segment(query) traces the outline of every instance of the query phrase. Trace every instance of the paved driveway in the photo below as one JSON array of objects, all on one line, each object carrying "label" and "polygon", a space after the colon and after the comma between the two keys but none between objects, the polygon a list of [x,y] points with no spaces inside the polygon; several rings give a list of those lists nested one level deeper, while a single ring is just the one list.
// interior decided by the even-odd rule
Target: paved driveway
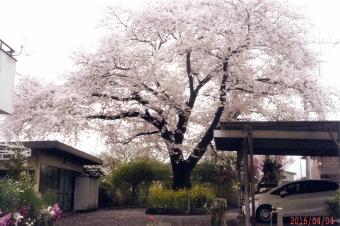
[{"label": "paved driveway", "polygon": [[[55,225],[57,226],[145,226],[149,222],[148,218],[152,215],[146,215],[144,209],[125,209],[123,210],[100,210],[91,212],[83,213],[78,213],[66,216],[62,220]],[[211,217],[210,215],[192,216],[177,216],[161,215],[157,215],[156,218],[163,222],[171,223],[171,226],[210,226]],[[230,218],[234,219],[237,215],[237,211],[232,210],[227,213]],[[236,225],[244,226],[244,218],[241,218],[241,221]],[[265,224],[257,223],[256,226],[270,226],[270,224]],[[285,226],[289,225],[289,222],[285,222],[284,225]],[[272,226],[276,226],[275,222]]]},{"label": "paved driveway", "polygon": [[[149,221],[148,219],[151,215],[146,215],[144,209],[133,209],[129,210],[100,210],[92,212],[75,214],[63,217],[61,221],[56,224],[56,226],[145,226]],[[171,223],[172,226],[210,226],[210,215],[198,216],[170,216],[166,215],[160,216],[154,216],[163,222]]]}]

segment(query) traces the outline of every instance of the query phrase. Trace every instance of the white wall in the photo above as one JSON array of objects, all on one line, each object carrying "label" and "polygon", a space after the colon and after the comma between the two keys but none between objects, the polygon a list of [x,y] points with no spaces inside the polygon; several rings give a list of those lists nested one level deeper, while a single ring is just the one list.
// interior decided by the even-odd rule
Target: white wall
[{"label": "white wall", "polygon": [[15,68],[16,61],[5,53],[4,51],[0,49],[0,114],[9,113],[13,112],[12,111],[13,90],[14,86]]},{"label": "white wall", "polygon": [[82,176],[76,178],[75,184],[74,205],[74,210],[77,211],[81,211],[94,209],[98,208],[98,204],[99,184],[99,180],[98,178],[94,178]]}]

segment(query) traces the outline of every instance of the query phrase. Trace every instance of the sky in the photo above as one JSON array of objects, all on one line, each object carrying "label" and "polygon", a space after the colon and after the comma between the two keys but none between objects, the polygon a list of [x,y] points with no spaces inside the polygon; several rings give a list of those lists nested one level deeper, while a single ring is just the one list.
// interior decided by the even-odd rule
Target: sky
[{"label": "sky", "polygon": [[[60,79],[73,65],[72,57],[74,52],[79,48],[88,49],[95,48],[96,42],[103,35],[98,25],[102,19],[105,11],[108,5],[117,6],[124,6],[132,8],[139,8],[151,0],[141,0],[137,1],[129,0],[47,0],[1,0],[0,29],[0,38],[11,46],[20,53],[20,46],[24,45],[24,50],[18,58],[17,69],[18,74],[42,78],[48,81],[54,81]],[[288,0],[289,3],[301,9],[314,25],[313,31],[316,42],[319,38],[323,44],[313,44],[317,52],[321,54],[321,71],[322,77],[325,83],[338,86],[340,87],[340,71],[337,66],[337,61],[340,55],[340,44],[335,44],[340,38],[340,26],[337,24],[340,19],[340,15],[338,11],[340,8],[340,1],[336,0]]]},{"label": "sky", "polygon": [[[57,82],[62,80],[63,75],[73,67],[72,55],[79,49],[89,50],[96,47],[96,43],[103,34],[98,25],[102,19],[108,5],[113,6],[120,6],[137,9],[143,7],[149,0],[140,0],[138,1],[128,0],[31,0],[1,0],[0,27],[0,38],[8,44],[19,53],[22,45],[24,48],[21,54],[16,57],[18,61],[16,66],[17,76],[28,75],[51,82]],[[286,1],[297,7],[306,15],[313,27],[311,31],[316,42],[311,44],[320,56],[321,61],[320,66],[320,76],[325,84],[340,88],[340,70],[338,66],[338,61],[340,58],[340,28],[339,24],[340,18],[340,0],[281,0]],[[94,148],[95,142],[90,142],[83,145],[85,151],[93,152]],[[299,171],[300,166],[297,160],[293,168],[289,169],[293,171]]]}]

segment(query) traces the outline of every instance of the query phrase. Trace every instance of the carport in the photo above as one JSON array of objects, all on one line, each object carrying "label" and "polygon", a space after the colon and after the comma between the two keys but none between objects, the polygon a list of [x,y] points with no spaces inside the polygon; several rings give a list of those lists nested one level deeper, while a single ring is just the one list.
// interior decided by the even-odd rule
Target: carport
[{"label": "carport", "polygon": [[[218,151],[237,151],[239,159],[243,160],[244,178],[243,176],[245,202],[246,226],[250,226],[250,219],[249,194],[252,198],[252,216],[255,216],[255,204],[254,195],[255,189],[253,176],[248,174],[248,168],[253,169],[253,155],[279,155],[312,156],[338,156],[340,160],[340,121],[221,121],[219,127],[214,130],[214,138],[216,145]],[[256,226],[255,217],[252,217],[251,225]],[[338,173],[340,176],[340,165]],[[250,186],[247,182],[250,181]]]}]

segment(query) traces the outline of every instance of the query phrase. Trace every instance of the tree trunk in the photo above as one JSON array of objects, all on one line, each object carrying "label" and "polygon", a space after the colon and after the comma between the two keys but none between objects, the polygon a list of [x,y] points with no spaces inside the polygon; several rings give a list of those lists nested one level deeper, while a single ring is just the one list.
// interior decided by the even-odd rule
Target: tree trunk
[{"label": "tree trunk", "polygon": [[[227,92],[226,85],[228,77],[228,64],[230,59],[226,58],[223,63],[223,74],[220,87],[220,94],[219,101],[220,103],[216,110],[215,115],[210,125],[201,139],[192,152],[186,160],[183,159],[183,151],[176,147],[171,150],[172,154],[170,157],[172,166],[173,174],[173,189],[175,190],[187,188],[191,188],[191,184],[190,179],[191,172],[199,161],[206,151],[208,146],[213,139],[213,131],[217,126],[222,116],[225,107],[226,101],[226,94]],[[180,133],[176,133],[175,140],[175,145],[181,145],[183,141],[184,133],[187,131],[180,127],[184,123],[179,123],[177,126],[177,130],[181,131]],[[191,108],[194,106],[192,104]]]},{"label": "tree trunk", "polygon": [[190,175],[191,175],[192,168],[189,163],[187,163],[184,161],[179,161],[178,163],[174,163],[172,164],[173,178],[173,190],[186,189],[190,189],[191,187]]},{"label": "tree trunk", "polygon": [[137,185],[132,185],[131,194],[131,200],[129,200],[130,204],[138,204],[138,198],[137,189]]}]

